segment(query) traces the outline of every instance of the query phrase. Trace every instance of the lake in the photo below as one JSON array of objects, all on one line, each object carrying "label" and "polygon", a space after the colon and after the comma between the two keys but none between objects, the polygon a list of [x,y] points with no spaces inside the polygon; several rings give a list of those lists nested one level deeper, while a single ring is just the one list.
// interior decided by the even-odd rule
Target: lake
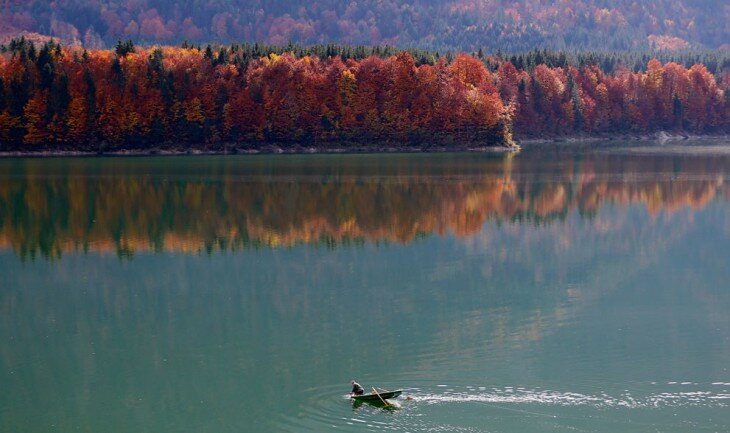
[{"label": "lake", "polygon": [[[264,155],[180,157],[1,159],[0,173],[0,432],[313,432],[324,431],[475,432],[730,432],[730,188],[730,148],[726,142],[703,141],[679,145],[539,145],[516,154]],[[347,398],[352,378],[369,387],[406,390],[393,409],[353,404]]]}]

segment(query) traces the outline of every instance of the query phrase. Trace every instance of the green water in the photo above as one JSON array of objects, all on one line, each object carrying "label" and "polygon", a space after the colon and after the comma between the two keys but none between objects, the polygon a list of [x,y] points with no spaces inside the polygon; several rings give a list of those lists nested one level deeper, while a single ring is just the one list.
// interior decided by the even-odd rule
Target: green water
[{"label": "green water", "polygon": [[[0,432],[256,432],[355,431],[452,432],[730,432],[730,202],[730,152],[725,142],[695,145],[630,148],[573,145],[526,150],[516,155],[332,155],[0,160]],[[346,397],[352,378],[367,386],[405,390],[395,410],[353,405]]]}]

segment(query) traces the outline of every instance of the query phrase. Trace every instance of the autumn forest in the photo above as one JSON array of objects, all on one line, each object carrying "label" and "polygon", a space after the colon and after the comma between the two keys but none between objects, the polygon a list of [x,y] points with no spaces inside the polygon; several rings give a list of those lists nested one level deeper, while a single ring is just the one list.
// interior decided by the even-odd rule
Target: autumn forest
[{"label": "autumn forest", "polygon": [[157,47],[136,47],[131,41],[121,42],[113,50],[88,50],[47,42],[41,47],[20,38],[3,48],[0,57],[0,148],[7,150],[63,149],[92,151],[173,146],[211,150],[256,148],[266,144],[316,146],[389,144],[459,146],[513,145],[513,138],[579,136],[610,134],[643,134],[662,130],[689,133],[726,133],[730,127],[730,102],[727,98],[728,70],[723,63],[714,65],[714,74],[704,65],[652,59],[637,71],[613,62],[610,72],[597,63],[552,62],[538,51],[526,57],[515,58],[460,54],[452,55],[374,47],[263,47],[256,45]]}]

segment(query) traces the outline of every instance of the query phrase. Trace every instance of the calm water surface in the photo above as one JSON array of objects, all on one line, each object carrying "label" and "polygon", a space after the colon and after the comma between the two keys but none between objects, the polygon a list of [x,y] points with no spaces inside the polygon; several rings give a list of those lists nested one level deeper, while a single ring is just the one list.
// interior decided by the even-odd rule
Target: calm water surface
[{"label": "calm water surface", "polygon": [[[526,150],[517,155],[334,155],[0,160],[0,432],[290,432],[325,431],[494,432],[730,432],[730,204],[728,143],[705,142],[699,145],[632,148],[568,146]],[[394,410],[352,403],[345,397],[352,377],[366,386],[406,389]]]}]

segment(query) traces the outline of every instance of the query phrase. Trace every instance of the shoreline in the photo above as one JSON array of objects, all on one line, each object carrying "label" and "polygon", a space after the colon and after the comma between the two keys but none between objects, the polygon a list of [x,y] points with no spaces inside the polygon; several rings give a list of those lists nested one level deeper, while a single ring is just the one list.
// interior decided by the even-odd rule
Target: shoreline
[{"label": "shoreline", "polygon": [[672,142],[686,142],[700,140],[730,140],[730,134],[697,134],[675,133],[668,133],[665,131],[648,134],[627,134],[607,135],[567,136],[563,137],[533,138],[514,139],[520,145],[530,145],[554,143],[559,143],[602,142],[606,143],[615,142],[655,142],[661,144]]},{"label": "shoreline", "polygon": [[161,146],[144,149],[123,149],[94,151],[62,149],[16,150],[0,151],[0,158],[35,157],[127,157],[149,156],[222,155],[323,154],[361,154],[400,153],[517,153],[524,148],[550,144],[609,143],[643,143],[652,142],[662,145],[668,143],[678,143],[709,140],[726,140],[730,145],[730,135],[726,134],[691,135],[685,134],[670,134],[663,132],[644,135],[576,136],[515,139],[515,145],[510,147],[493,145],[489,146],[455,146],[451,145],[425,146],[403,146],[391,145],[369,146],[342,146],[338,147],[268,144],[255,148],[230,144],[218,149],[195,148],[195,147],[184,148],[172,146]]},{"label": "shoreline", "polygon": [[495,145],[485,146],[400,146],[392,145],[370,146],[342,146],[338,147],[266,144],[256,148],[228,145],[218,149],[169,147],[154,147],[147,149],[120,149],[104,151],[91,151],[56,149],[41,149],[32,151],[16,150],[0,151],[0,158],[27,157],[102,157],[127,156],[131,157],[140,156],[231,155],[316,154],[356,154],[407,153],[504,153],[517,152],[521,148],[517,145],[508,147]]}]

